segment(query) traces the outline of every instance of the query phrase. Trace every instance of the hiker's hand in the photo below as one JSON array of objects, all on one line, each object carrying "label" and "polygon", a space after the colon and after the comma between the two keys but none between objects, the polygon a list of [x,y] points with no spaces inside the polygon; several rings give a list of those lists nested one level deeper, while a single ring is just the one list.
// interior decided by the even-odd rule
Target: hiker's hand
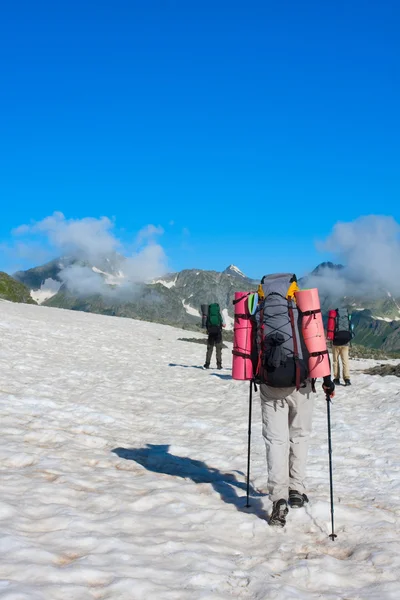
[{"label": "hiker's hand", "polygon": [[224,324],[223,323],[222,328],[226,328],[226,324]]},{"label": "hiker's hand", "polygon": [[325,393],[332,399],[335,395],[335,385],[332,380],[330,375],[323,377],[323,382],[322,386]]}]

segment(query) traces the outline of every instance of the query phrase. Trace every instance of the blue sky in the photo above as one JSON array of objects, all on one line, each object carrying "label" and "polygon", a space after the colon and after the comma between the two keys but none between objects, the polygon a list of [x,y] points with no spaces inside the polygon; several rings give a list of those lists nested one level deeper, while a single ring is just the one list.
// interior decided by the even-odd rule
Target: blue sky
[{"label": "blue sky", "polygon": [[365,214],[391,215],[400,222],[400,80],[399,3],[394,1],[268,1],[204,0],[200,3],[185,0],[18,2],[3,5],[0,34],[2,92],[0,96],[0,270],[37,265],[38,253],[32,251],[22,260],[10,252],[15,242],[12,229],[61,211],[68,220],[107,216],[115,221],[115,234],[129,245],[137,232],[150,223],[165,230],[159,240],[165,251],[172,271],[190,267],[221,270],[232,262],[253,277],[279,270],[305,272],[332,255],[316,251],[315,241],[326,238],[337,221],[352,221]]}]

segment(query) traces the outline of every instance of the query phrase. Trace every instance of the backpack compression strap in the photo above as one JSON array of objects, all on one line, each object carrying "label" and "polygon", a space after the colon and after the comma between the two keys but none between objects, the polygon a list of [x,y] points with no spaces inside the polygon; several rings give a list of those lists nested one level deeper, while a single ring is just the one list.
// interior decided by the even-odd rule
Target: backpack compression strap
[{"label": "backpack compression strap", "polygon": [[264,310],[263,305],[260,311],[260,321],[259,319],[260,327],[260,331],[257,335],[257,341],[259,345],[259,350],[257,364],[255,371],[255,375],[261,378],[262,362],[262,357],[264,349],[264,327],[263,323],[264,315]]},{"label": "backpack compression strap", "polygon": [[232,301],[233,305],[235,305],[239,302],[243,300],[243,298],[249,297],[252,293],[253,292],[248,292],[246,296],[243,296],[239,298]]},{"label": "backpack compression strap", "polygon": [[298,342],[296,334],[294,318],[293,307],[293,301],[290,299],[288,299],[288,310],[292,331],[293,346],[295,363],[296,374],[295,379],[296,386],[296,390],[300,390],[300,376],[301,378],[300,370],[298,348]]},{"label": "backpack compression strap", "polygon": [[306,312],[301,312],[302,316],[306,316],[315,315],[322,312],[321,308],[318,309],[305,311]]},{"label": "backpack compression strap", "polygon": [[242,352],[236,350],[232,350],[232,354],[236,356],[238,356],[244,358],[252,358],[251,354]]},{"label": "backpack compression strap", "polygon": [[[302,317],[303,316],[309,316],[314,315],[314,319],[316,314],[321,313],[321,308],[318,309],[305,311],[306,312],[301,312]],[[309,354],[310,357],[317,357],[325,354],[329,354],[327,349],[323,351],[314,352],[310,353]]]},{"label": "backpack compression strap", "polygon": [[[237,319],[241,318],[244,319],[250,319],[252,315],[248,314],[234,314],[234,318]],[[243,300],[243,298],[249,297],[252,293],[253,292],[249,292],[247,295],[232,301],[232,304],[235,305],[239,302]]]}]

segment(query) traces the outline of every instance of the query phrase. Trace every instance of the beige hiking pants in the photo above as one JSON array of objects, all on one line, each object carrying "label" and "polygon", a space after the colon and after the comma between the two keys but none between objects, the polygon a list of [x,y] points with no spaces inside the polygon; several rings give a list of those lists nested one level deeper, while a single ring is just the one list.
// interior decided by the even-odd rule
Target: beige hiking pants
[{"label": "beige hiking pants", "polygon": [[340,372],[339,357],[341,358],[343,373],[343,379],[350,379],[349,358],[349,346],[338,346],[332,345],[333,363],[333,369],[334,379],[340,379]]},{"label": "beige hiking pants", "polygon": [[314,400],[310,385],[298,391],[293,388],[273,388],[263,383],[260,388],[263,429],[263,435],[266,447],[268,472],[268,490],[272,501],[288,498],[289,489],[296,490],[301,493],[305,492],[304,482],[309,441],[312,425],[312,419]]}]

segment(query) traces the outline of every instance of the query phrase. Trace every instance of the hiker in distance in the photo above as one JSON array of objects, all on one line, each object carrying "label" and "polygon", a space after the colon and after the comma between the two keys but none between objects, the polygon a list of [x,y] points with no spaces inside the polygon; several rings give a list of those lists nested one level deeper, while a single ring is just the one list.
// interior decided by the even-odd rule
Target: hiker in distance
[{"label": "hiker in distance", "polygon": [[332,343],[333,373],[334,379],[334,383],[338,385],[340,384],[340,368],[339,359],[341,360],[343,376],[345,386],[351,386],[350,374],[349,353],[350,342],[353,336],[351,318],[346,308],[341,308],[336,310],[336,326]]},{"label": "hiker in distance", "polygon": [[207,350],[204,368],[209,369],[214,347],[215,345],[216,355],[217,369],[222,369],[222,328],[225,328],[225,322],[218,303],[213,303],[208,306],[208,312],[206,320],[206,327],[208,335],[207,346]]},{"label": "hiker in distance", "polygon": [[341,359],[343,376],[345,386],[351,385],[349,359],[349,348],[351,341],[354,336],[353,325],[351,321],[351,317],[346,306],[329,311],[328,316],[327,339],[332,341],[333,373],[335,386],[340,384],[340,364],[339,359]]},{"label": "hiker in distance", "polygon": [[[262,432],[266,447],[268,474],[268,491],[273,504],[269,525],[284,527],[289,508],[302,508],[308,501],[305,486],[306,464],[311,430],[315,391],[314,381],[308,379],[308,354],[302,334],[301,322],[302,316],[295,303],[293,294],[298,290],[296,276],[291,274],[266,275],[261,281],[264,298],[260,303],[255,316],[257,325],[257,345],[258,361],[256,377],[260,384],[260,391],[262,415]],[[333,397],[335,387],[330,375],[323,378],[323,389],[326,395]]]}]

